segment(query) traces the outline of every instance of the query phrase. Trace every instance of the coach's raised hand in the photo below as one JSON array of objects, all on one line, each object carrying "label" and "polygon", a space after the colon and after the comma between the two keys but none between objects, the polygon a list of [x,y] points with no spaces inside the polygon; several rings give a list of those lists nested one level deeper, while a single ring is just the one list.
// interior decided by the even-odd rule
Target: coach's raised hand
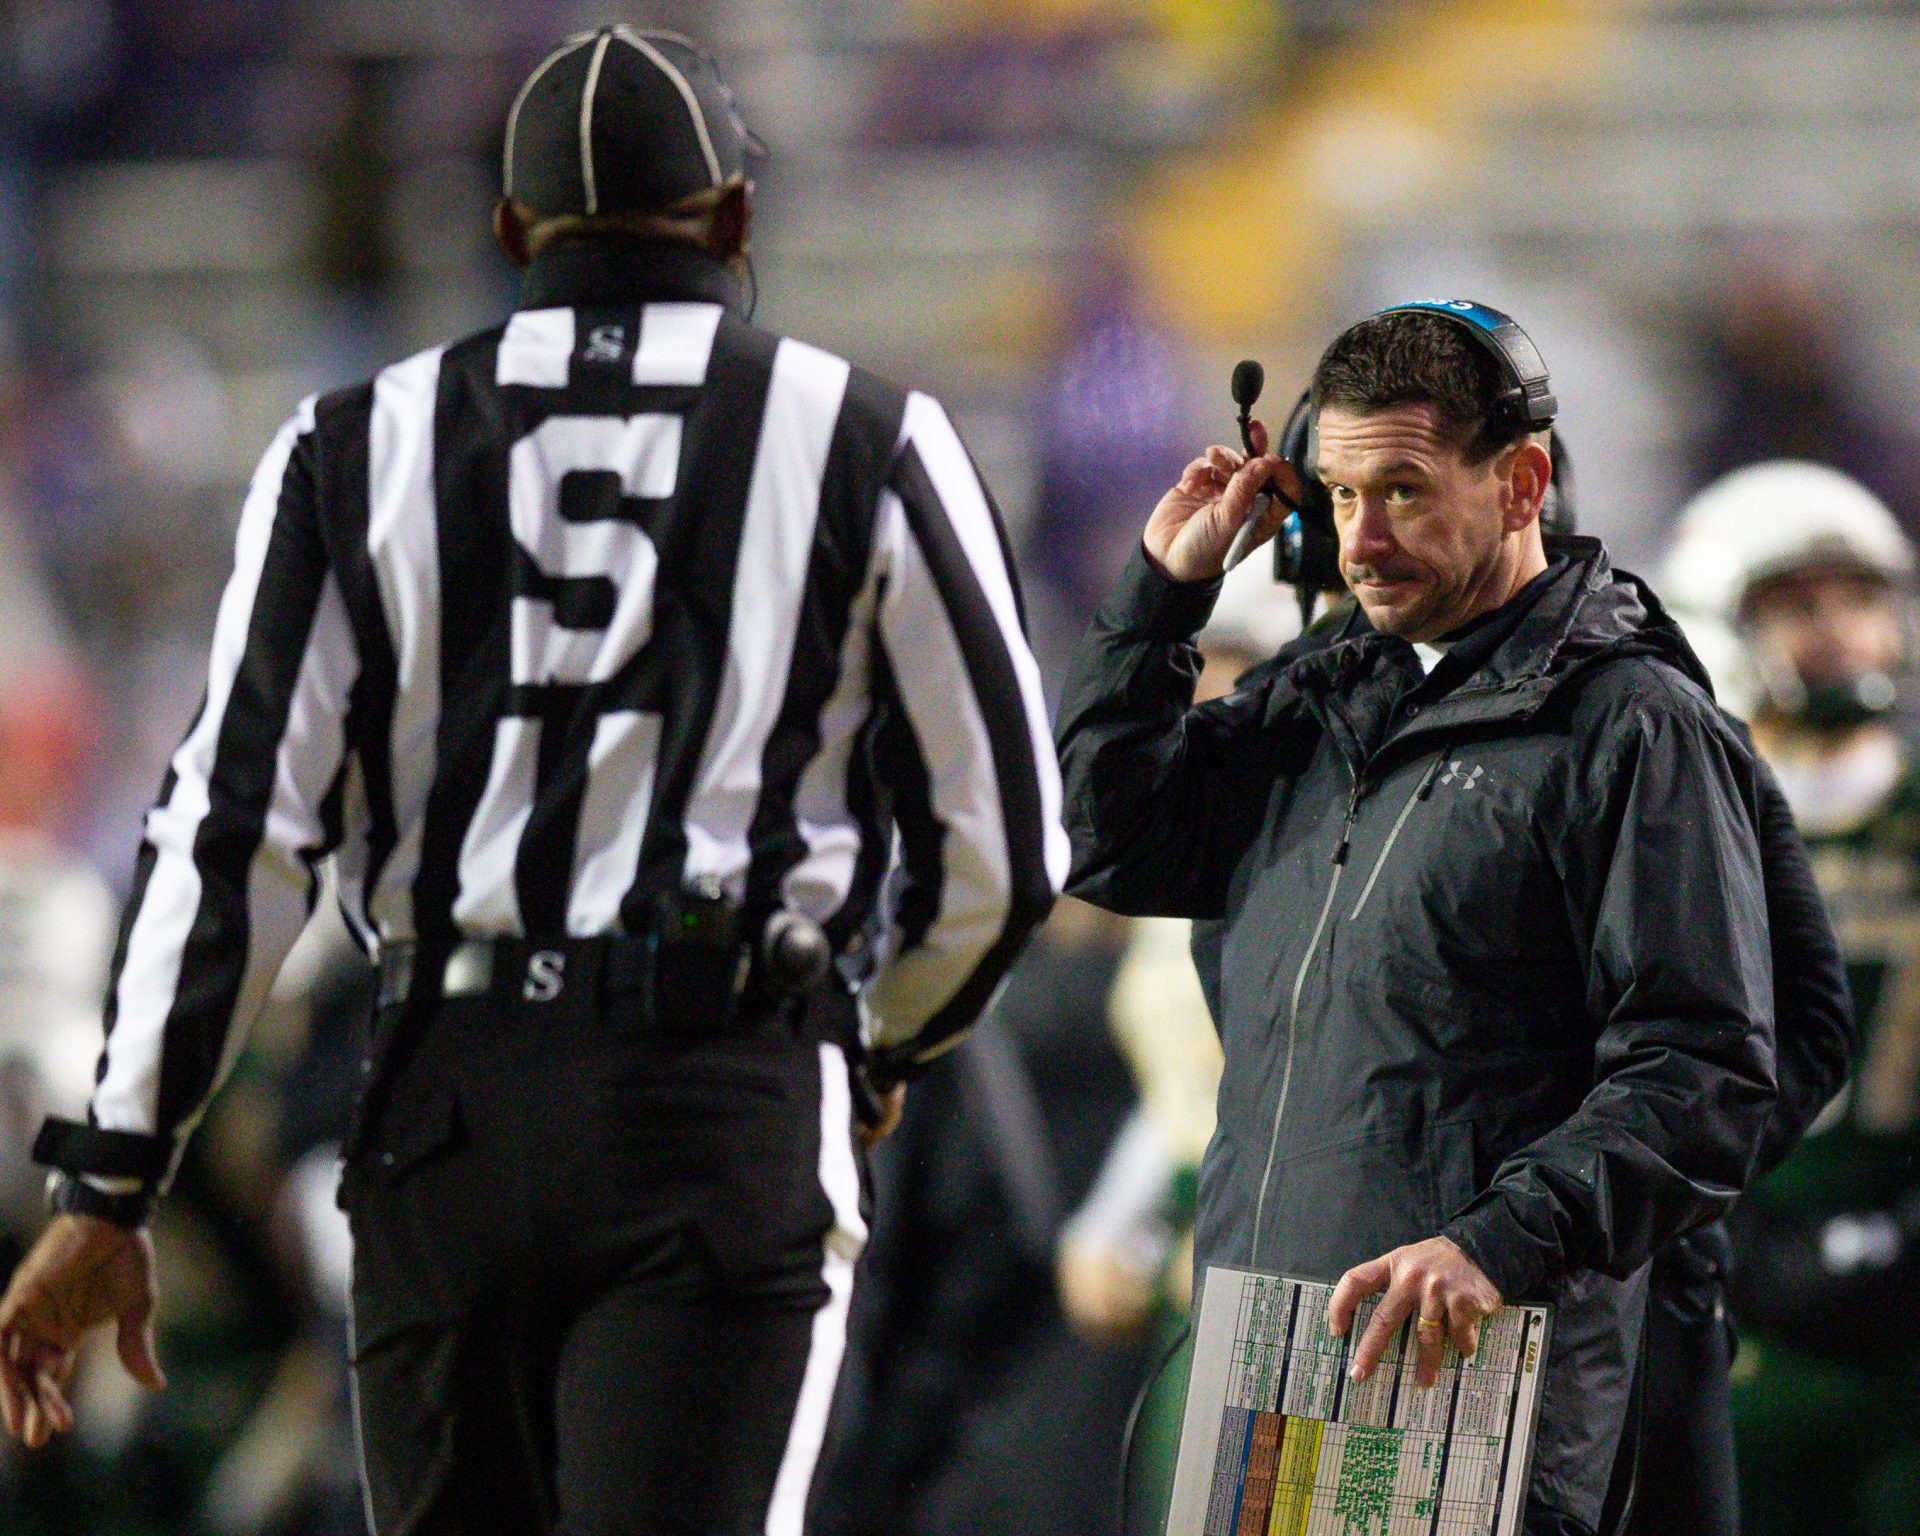
[{"label": "coach's raised hand", "polygon": [[1254,539],[1255,547],[1276,532],[1287,515],[1287,507],[1272,496],[1262,501],[1261,493],[1273,486],[1289,499],[1298,501],[1301,489],[1297,475],[1285,461],[1267,452],[1268,436],[1264,423],[1253,421],[1249,432],[1257,455],[1251,458],[1227,446],[1213,445],[1187,466],[1178,483],[1163,496],[1149,519],[1144,536],[1145,550],[1156,566],[1175,581],[1211,580],[1223,574],[1225,557],[1243,523],[1255,515],[1263,519]]},{"label": "coach's raised hand", "polygon": [[55,1434],[72,1430],[74,1419],[64,1392],[85,1334],[100,1323],[117,1322],[119,1359],[137,1382],[155,1391],[166,1384],[155,1355],[153,1320],[156,1298],[153,1249],[146,1229],[128,1230],[85,1214],[58,1215],[14,1274],[0,1307],[0,1405],[7,1432],[31,1448],[43,1445]]}]

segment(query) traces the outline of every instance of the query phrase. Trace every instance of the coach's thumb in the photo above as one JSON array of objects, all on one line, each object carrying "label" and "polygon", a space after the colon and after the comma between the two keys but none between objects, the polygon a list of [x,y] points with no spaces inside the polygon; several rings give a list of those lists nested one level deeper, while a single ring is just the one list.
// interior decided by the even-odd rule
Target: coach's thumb
[{"label": "coach's thumb", "polygon": [[130,1376],[142,1386],[155,1391],[163,1389],[167,1383],[157,1359],[152,1307],[124,1315],[118,1320],[117,1341],[119,1358]]}]

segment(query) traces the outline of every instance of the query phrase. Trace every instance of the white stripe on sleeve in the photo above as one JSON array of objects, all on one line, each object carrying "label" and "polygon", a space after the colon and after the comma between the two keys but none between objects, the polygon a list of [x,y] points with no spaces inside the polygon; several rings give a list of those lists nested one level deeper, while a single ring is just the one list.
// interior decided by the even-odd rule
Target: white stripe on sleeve
[{"label": "white stripe on sleeve", "polygon": [[[95,1123],[106,1129],[153,1134],[159,1129],[160,1083],[168,1023],[180,994],[185,950],[208,893],[196,855],[196,839],[212,811],[211,789],[228,710],[248,649],[265,567],[280,510],[287,469],[299,439],[314,429],[312,400],[278,434],[256,472],[244,505],[236,541],[235,569],[220,603],[212,647],[206,700],[198,720],[171,760],[174,782],[168,797],[147,814],[146,835],[154,855],[115,990],[115,1023],[91,1109]],[[321,807],[345,753],[344,718],[359,664],[340,591],[330,574],[323,577],[278,741],[246,744],[247,752],[271,753],[271,774],[261,838],[245,873],[245,964],[235,1005],[226,1019],[189,1020],[190,1027],[219,1029],[222,1048],[210,1093],[229,1069],[286,951],[304,923],[315,882],[307,858],[324,840]],[[197,1119],[204,1095],[171,1130],[183,1135]]]},{"label": "white stripe on sleeve", "polygon": [[911,1038],[961,987],[1002,933],[1009,912],[1010,875],[1000,793],[987,726],[951,620],[916,541],[910,536],[899,496],[889,489],[881,497],[876,537],[886,544],[890,580],[880,610],[880,635],[928,775],[932,811],[941,828],[939,901],[935,917],[918,943],[906,946],[892,914],[878,955],[882,964],[866,997],[876,1030],[872,1045],[893,1046]]},{"label": "white stripe on sleeve", "polygon": [[260,843],[248,872],[247,963],[218,1066],[200,1106],[174,1130],[181,1142],[195,1129],[208,1102],[226,1081],[244,1045],[251,1023],[264,1007],[280,966],[308,921],[315,884],[314,872],[301,854],[324,844],[325,833],[320,808],[346,751],[345,716],[359,666],[345,605],[332,575],[327,576],[275,763],[275,785]]},{"label": "white stripe on sleeve", "polygon": [[1062,821],[1062,789],[1039,668],[1023,632],[1010,574],[988,499],[961,439],[938,400],[915,391],[908,399],[901,435],[916,448],[995,615],[1018,680],[1039,778],[1047,876],[1056,892],[1065,885],[1072,852]]}]

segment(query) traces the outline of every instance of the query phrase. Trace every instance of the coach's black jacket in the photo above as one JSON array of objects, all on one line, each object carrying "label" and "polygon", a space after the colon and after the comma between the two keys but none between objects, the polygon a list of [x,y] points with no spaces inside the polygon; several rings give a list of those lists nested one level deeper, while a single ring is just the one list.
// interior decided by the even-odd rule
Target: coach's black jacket
[{"label": "coach's black jacket", "polygon": [[1330,1278],[1395,1246],[1446,1233],[1513,1299],[1556,1303],[1528,1531],[1595,1528],[1638,1352],[1647,1259],[1665,1240],[1732,1205],[1775,1101],[1769,937],[1756,840],[1754,759],[1717,710],[1679,632],[1591,540],[1566,540],[1546,574],[1455,642],[1429,678],[1406,642],[1375,633],[1358,612],[1332,633],[1306,636],[1217,702],[1191,708],[1198,632],[1216,587],[1167,582],[1139,556],[1096,620],[1063,698],[1060,729],[1077,895],[1119,911],[1216,919],[1196,932],[1197,958],[1216,982],[1225,1058],[1217,1131],[1201,1172],[1197,1264],[1244,1264]]}]

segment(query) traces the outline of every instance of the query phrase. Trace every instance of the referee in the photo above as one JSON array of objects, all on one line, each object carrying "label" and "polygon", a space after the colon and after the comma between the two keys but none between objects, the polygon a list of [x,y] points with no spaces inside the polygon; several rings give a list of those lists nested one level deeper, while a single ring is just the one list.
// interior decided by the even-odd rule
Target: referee
[{"label": "referee", "polygon": [[998,515],[943,408],[742,316],[753,141],[710,57],[681,37],[614,26],[569,38],[530,74],[508,114],[497,240],[526,276],[520,309],[500,325],[300,405],[253,478],[215,631],[207,695],[149,814],[106,1007],[107,1042],[86,1124],[49,1121],[39,1138],[57,1216],[0,1303],[0,1388],[8,1430],[33,1446],[74,1422],[62,1392],[84,1332],[113,1319],[126,1368],[154,1387],[152,1211],[207,1100],[220,1086],[332,859],[346,921],[380,962],[380,997],[341,1185],[355,1240],[353,1365],[371,1522],[377,1534],[799,1531],[834,1387],[863,1223],[855,1135],[897,1118],[901,1082],[969,1025],[1053,898],[1067,863],[1053,754]]}]

